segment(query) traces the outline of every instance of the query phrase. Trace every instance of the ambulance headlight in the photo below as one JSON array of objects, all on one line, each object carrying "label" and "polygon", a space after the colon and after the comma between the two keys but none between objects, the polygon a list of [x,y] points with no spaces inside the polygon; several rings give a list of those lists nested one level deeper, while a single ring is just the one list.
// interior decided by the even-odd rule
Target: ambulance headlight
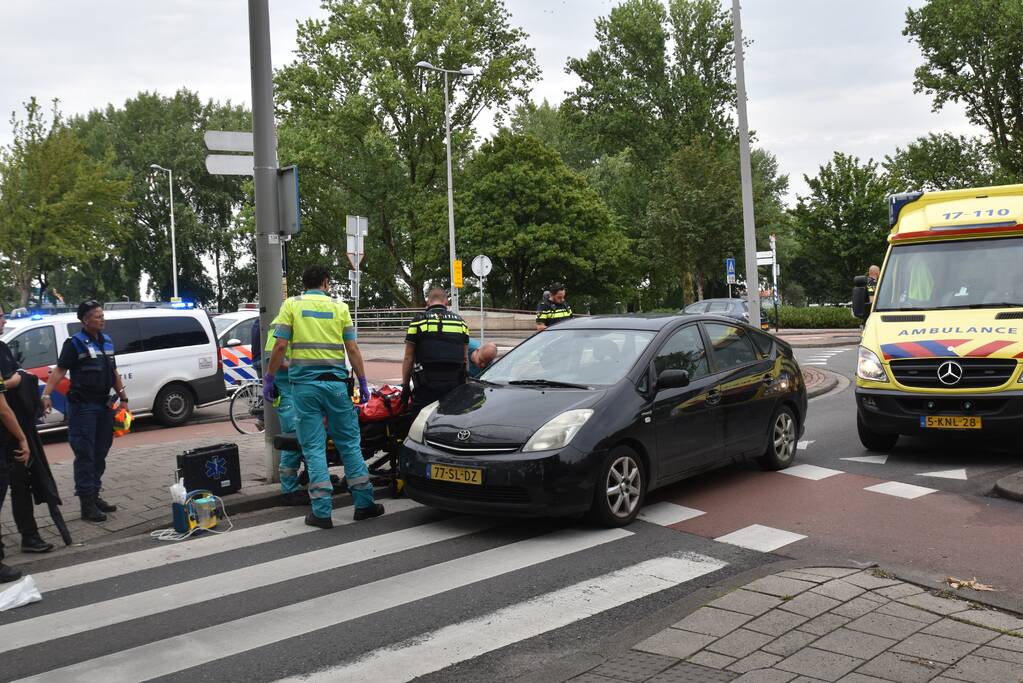
[{"label": "ambulance headlight", "polygon": [[428,420],[435,412],[439,405],[439,401],[435,401],[424,408],[418,415],[411,426],[407,438],[418,443],[423,443],[425,427]]},{"label": "ambulance headlight", "polygon": [[888,378],[882,363],[876,354],[872,351],[861,345],[858,352],[857,373],[857,377],[866,380],[880,382],[887,382]]}]

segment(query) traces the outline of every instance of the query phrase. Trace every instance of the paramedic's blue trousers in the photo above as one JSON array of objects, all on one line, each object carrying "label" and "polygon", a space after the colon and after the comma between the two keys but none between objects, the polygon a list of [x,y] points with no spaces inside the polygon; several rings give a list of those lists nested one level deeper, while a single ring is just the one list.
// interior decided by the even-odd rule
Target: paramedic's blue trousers
[{"label": "paramedic's blue trousers", "polygon": [[368,470],[361,452],[358,419],[347,391],[347,383],[340,381],[313,381],[292,384],[292,402],[295,410],[297,433],[309,475],[308,487],[313,512],[317,517],[326,518],[331,516],[333,487],[330,481],[326,458],[326,439],[328,431],[341,457],[347,482],[356,508],[372,507],[374,500]]}]

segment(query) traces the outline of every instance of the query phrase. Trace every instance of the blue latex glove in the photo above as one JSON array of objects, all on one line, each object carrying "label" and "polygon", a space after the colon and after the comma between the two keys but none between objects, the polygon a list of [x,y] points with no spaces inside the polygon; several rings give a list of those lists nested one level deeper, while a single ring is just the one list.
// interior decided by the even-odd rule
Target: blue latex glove
[{"label": "blue latex glove", "polygon": [[363,377],[359,377],[360,403],[365,403],[370,399],[371,395],[367,380]]},{"label": "blue latex glove", "polygon": [[274,400],[274,374],[268,373],[263,376],[263,383],[262,394],[265,402],[270,403]]}]

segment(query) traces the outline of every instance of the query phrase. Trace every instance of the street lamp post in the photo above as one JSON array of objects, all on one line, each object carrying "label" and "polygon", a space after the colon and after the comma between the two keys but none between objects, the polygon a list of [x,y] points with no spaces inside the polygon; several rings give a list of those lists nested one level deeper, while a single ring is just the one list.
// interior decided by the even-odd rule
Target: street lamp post
[{"label": "street lamp post", "polygon": [[175,224],[173,200],[173,174],[171,169],[165,168],[157,164],[151,164],[151,169],[167,172],[169,179],[170,213],[170,232],[172,256],[172,263],[173,301],[178,301],[178,277],[176,263],[176,251]]},{"label": "street lamp post", "polygon": [[471,68],[465,68],[458,70],[450,70],[438,68],[425,61],[421,61],[416,64],[416,68],[438,72],[443,74],[444,80],[445,129],[446,136],[448,211],[449,233],[449,263],[451,283],[451,307],[454,312],[459,312],[459,291],[454,285],[454,266],[456,257],[454,219],[453,208],[453,191],[449,97],[449,75],[462,76],[473,76],[476,72]]}]

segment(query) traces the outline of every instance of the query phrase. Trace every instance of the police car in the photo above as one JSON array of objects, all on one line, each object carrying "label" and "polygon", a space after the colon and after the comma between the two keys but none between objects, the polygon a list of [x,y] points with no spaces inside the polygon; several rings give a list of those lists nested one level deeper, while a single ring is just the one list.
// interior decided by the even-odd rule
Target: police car
[{"label": "police car", "polygon": [[867,301],[865,276],[856,278],[853,300],[854,314],[866,319],[859,352],[856,385],[858,433],[866,449],[884,451],[893,448],[901,435],[962,433],[1017,438],[1023,428],[1023,275],[1023,184],[939,192],[911,193],[891,197],[889,246],[872,304]]},{"label": "police car", "polygon": [[[206,311],[183,305],[179,308],[164,307],[105,311],[105,332],[114,342],[117,365],[135,415],[153,414],[164,426],[176,426],[188,421],[196,407],[225,399],[224,382],[213,323]],[[7,323],[0,338],[9,346],[20,367],[46,382],[65,341],[82,328],[81,323],[73,313],[50,315],[35,313],[27,317],[14,318]],[[66,377],[51,395],[54,410],[43,418],[43,428],[66,427],[66,399],[69,383]]]},{"label": "police car", "polygon": [[259,379],[252,365],[254,349],[252,347],[252,324],[258,316],[258,304],[245,303],[238,311],[218,315],[213,318],[223,363],[225,388],[230,392],[243,382]]}]

